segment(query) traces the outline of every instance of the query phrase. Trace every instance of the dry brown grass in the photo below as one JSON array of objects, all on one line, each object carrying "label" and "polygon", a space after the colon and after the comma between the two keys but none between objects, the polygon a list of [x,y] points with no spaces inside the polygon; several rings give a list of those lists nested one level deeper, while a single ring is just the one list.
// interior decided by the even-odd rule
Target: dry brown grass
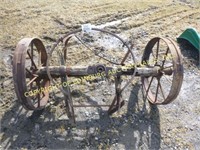
[{"label": "dry brown grass", "polygon": [[55,36],[61,31],[66,32],[69,30],[59,25],[55,22],[55,18],[63,22],[70,29],[71,26],[79,26],[79,25],[87,22],[91,22],[94,24],[100,24],[117,19],[116,16],[123,18],[123,16],[129,15],[132,13],[147,9],[150,7],[154,6],[158,7],[166,4],[171,3],[171,0],[167,0],[164,2],[160,0],[150,0],[152,1],[144,0],[140,1],[122,0],[117,1],[111,0],[96,0],[92,1],[88,0],[71,1],[73,0],[66,1],[60,0],[56,1],[50,0],[31,0],[27,1],[23,0],[0,0],[0,24],[2,29],[0,31],[0,42],[2,46],[14,46],[21,38],[26,37],[41,36],[44,34]]},{"label": "dry brown grass", "polygon": [[[127,17],[132,17],[132,19],[123,23],[122,29],[128,25],[128,28],[132,28],[150,21],[158,19],[167,16],[176,12],[180,12],[188,9],[188,6],[178,4],[179,2],[173,4],[173,0],[168,0],[164,1],[160,0],[143,0],[139,1],[135,0],[120,0],[116,1],[112,0],[92,0],[94,1],[86,0],[79,0],[75,1],[71,0],[67,1],[61,0],[56,1],[50,0],[31,0],[27,1],[23,0],[0,0],[0,44],[4,47],[15,46],[20,39],[24,37],[42,37],[43,35],[47,35],[52,37],[57,38],[60,34],[74,29],[74,27],[78,27],[82,24],[90,22],[95,25],[99,24],[103,24],[111,21],[121,19]],[[134,18],[135,14],[142,12],[155,7],[161,8],[160,12],[153,13],[145,18],[138,18],[138,20]],[[66,27],[54,21],[58,20],[64,23]],[[198,0],[192,0],[191,3],[199,4]],[[167,5],[171,5],[171,7],[166,7]],[[196,7],[198,5],[193,5]]]}]

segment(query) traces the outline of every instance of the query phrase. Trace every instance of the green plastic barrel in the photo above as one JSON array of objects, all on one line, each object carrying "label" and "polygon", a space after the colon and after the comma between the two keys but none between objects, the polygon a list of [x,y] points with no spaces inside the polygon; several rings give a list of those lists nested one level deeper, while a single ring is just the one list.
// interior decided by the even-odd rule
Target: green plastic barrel
[{"label": "green plastic barrel", "polygon": [[191,28],[187,28],[177,39],[179,42],[179,39],[184,39],[188,41],[190,43],[200,52],[200,34],[197,34],[199,33],[195,30],[197,29]]}]

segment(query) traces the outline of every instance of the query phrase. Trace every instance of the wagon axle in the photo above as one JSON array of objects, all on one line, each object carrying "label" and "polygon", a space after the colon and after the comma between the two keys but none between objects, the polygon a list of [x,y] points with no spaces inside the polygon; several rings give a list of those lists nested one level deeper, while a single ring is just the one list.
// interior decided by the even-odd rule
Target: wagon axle
[{"label": "wagon axle", "polygon": [[[80,29],[68,33],[57,41],[52,47],[48,55],[44,46],[40,39],[36,38],[24,38],[18,43],[14,53],[13,66],[13,74],[15,90],[19,101],[26,110],[34,110],[43,109],[48,102],[49,96],[49,90],[44,90],[31,96],[26,96],[23,94],[31,90],[46,89],[52,85],[56,85],[59,78],[61,83],[68,83],[70,78],[76,78],[90,80],[92,76],[96,78],[102,77],[107,78],[110,76],[114,77],[115,94],[111,103],[110,104],[88,105],[82,104],[78,105],[73,103],[70,88],[70,84],[61,85],[60,90],[63,94],[65,99],[66,109],[69,119],[75,122],[74,107],[109,107],[108,113],[111,114],[120,109],[124,105],[124,101],[122,99],[122,93],[127,86],[131,83],[135,76],[140,76],[144,93],[144,98],[146,98],[153,104],[167,104],[173,101],[178,95],[182,84],[183,76],[182,57],[180,51],[175,42],[168,38],[163,38],[157,37],[150,40],[146,46],[140,63],[137,62],[133,53],[133,47],[128,44],[116,34],[101,29],[91,28],[90,32],[85,32],[84,30]],[[78,51],[76,47],[78,45],[84,50],[81,55],[89,57],[83,60],[92,59],[84,65],[71,65],[73,59],[71,59],[74,50]],[[108,39],[108,35],[112,37],[115,42],[112,46],[119,45],[119,50],[116,48],[107,48],[106,42],[103,40]],[[122,85],[123,80],[121,76],[126,76],[130,78]],[[54,65],[55,60],[53,57],[58,59],[58,65]],[[116,57],[109,58],[109,54]],[[169,86],[164,89],[163,84]],[[103,42],[98,41],[102,37]],[[62,44],[62,48],[58,47]],[[92,54],[92,57],[87,55]]]},{"label": "wagon axle", "polygon": [[[84,66],[76,67],[56,66],[50,66],[49,69],[51,76],[56,77],[66,76],[67,75],[69,77],[79,77],[92,75],[96,75],[100,77],[102,76],[102,77],[110,75],[118,75],[116,76],[125,75],[132,75],[135,71],[136,69],[136,73],[135,76],[144,76],[148,77],[151,76],[158,76],[163,74],[170,75],[172,74],[173,70],[173,68],[166,68],[162,69],[158,66],[152,67],[145,67],[147,68],[139,67],[128,67],[124,66],[116,68],[111,67],[107,67],[103,65],[100,65],[104,68],[100,70],[98,67],[100,66],[98,65],[93,65],[95,66],[82,67]],[[42,76],[47,74],[47,68],[45,67],[40,67],[34,74],[38,76]],[[29,74],[30,73],[25,74],[28,76]],[[127,65],[130,66],[134,66],[132,65]]]}]

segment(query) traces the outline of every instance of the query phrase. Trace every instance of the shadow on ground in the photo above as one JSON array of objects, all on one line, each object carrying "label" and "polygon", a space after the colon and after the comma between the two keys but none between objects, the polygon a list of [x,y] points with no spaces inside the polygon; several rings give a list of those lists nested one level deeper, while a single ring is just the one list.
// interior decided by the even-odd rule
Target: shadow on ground
[{"label": "shadow on ground", "polygon": [[186,40],[182,39],[179,39],[179,45],[182,53],[184,57],[186,57],[189,62],[190,60],[190,63],[195,65],[196,66],[200,68],[200,52],[191,44]]},{"label": "shadow on ground", "polygon": [[1,121],[2,125],[1,130],[2,137],[1,139],[2,147],[5,149],[19,149],[23,148],[32,149],[78,149],[87,148],[96,149],[100,148],[104,149],[112,147],[112,148],[125,149],[159,149],[161,141],[160,130],[160,126],[159,111],[156,106],[151,106],[147,108],[148,103],[144,100],[141,105],[139,103],[138,92],[140,88],[140,84],[136,84],[136,85],[132,87],[132,91],[130,95],[127,109],[127,113],[123,114],[122,117],[111,117],[106,114],[102,109],[98,109],[100,115],[100,119],[91,119],[83,121],[78,121],[77,119],[76,127],[71,127],[68,120],[58,120],[53,113],[49,111],[48,107],[44,110],[36,111],[27,117],[30,112],[24,112],[19,104],[15,104],[10,110],[6,112]]}]

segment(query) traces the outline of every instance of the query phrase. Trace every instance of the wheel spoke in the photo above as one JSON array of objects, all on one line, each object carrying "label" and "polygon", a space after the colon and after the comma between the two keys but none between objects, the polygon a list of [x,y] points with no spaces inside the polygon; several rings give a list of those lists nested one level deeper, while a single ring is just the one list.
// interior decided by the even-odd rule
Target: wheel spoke
[{"label": "wheel spoke", "polygon": [[[26,68],[25,67],[26,72],[31,75],[30,76],[29,78],[31,78],[35,76]],[[33,85],[34,84],[30,83],[30,89],[32,89]]]},{"label": "wheel spoke", "polygon": [[39,76],[35,76],[35,77],[31,79],[32,80],[28,82],[27,85],[28,86],[35,81],[38,77]]},{"label": "wheel spoke", "polygon": [[121,62],[120,65],[124,64],[124,63],[128,56],[130,52],[129,50],[128,50]]},{"label": "wheel spoke", "polygon": [[159,83],[158,81],[159,85],[162,95],[165,101],[165,97],[163,89],[160,83],[160,80]]},{"label": "wheel spoke", "polygon": [[33,73],[29,71],[30,70],[26,68],[25,70],[33,77],[39,76],[37,74],[33,74]]},{"label": "wheel spoke", "polygon": [[165,74],[163,74],[163,78],[164,76],[166,80],[171,84],[172,84],[172,81],[170,79],[169,80]]},{"label": "wheel spoke", "polygon": [[159,82],[160,82],[158,78],[158,82],[157,86],[155,99],[154,104],[157,100],[159,87]]},{"label": "wheel spoke", "polygon": [[31,75],[31,77],[34,76],[27,68],[25,69],[27,73]]},{"label": "wheel spoke", "polygon": [[152,83],[154,77],[151,77],[151,78],[150,82],[146,91],[145,100],[147,99],[148,93],[150,89],[150,87]]},{"label": "wheel spoke", "polygon": [[34,68],[37,69],[37,67],[34,61],[33,62],[33,58],[32,58],[30,53],[29,52],[28,50],[27,53],[29,57],[31,60],[32,66],[36,67]]},{"label": "wheel spoke", "polygon": [[166,52],[164,56],[164,59],[162,63],[162,67],[164,67],[164,64],[166,60],[166,57],[169,51],[169,47],[168,47]]}]

